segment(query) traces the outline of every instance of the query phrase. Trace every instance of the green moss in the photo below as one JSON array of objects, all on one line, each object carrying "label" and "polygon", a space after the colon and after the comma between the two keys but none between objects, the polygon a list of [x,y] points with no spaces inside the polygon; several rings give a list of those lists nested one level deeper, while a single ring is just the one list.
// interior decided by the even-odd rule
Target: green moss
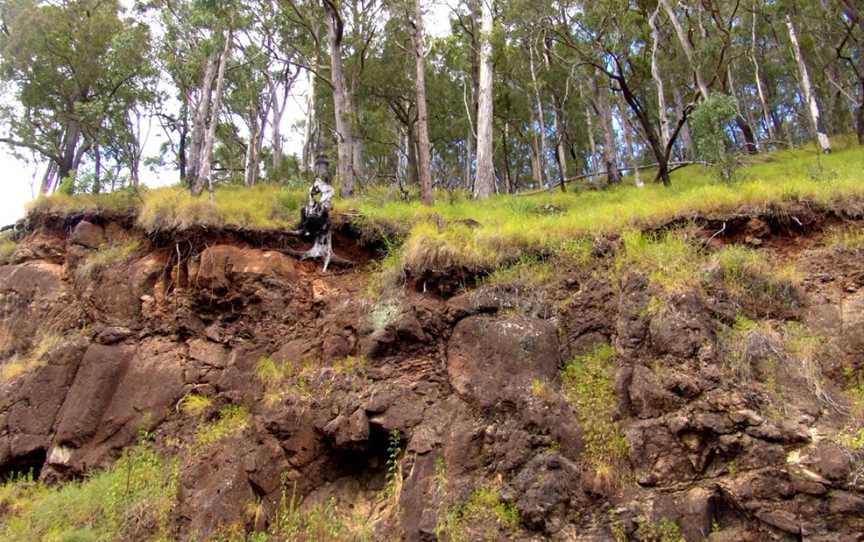
[{"label": "green moss", "polygon": [[582,430],[585,443],[585,458],[599,473],[608,474],[627,457],[628,447],[618,423],[614,419],[617,403],[614,387],[614,349],[608,345],[602,345],[590,354],[576,357],[566,365],[562,372],[562,391],[573,409]]},{"label": "green moss", "polygon": [[0,542],[105,541],[139,539],[146,533],[148,540],[167,540],[170,527],[170,516],[175,499],[178,470],[175,462],[164,459],[147,444],[128,449],[109,469],[94,474],[85,479],[56,486],[34,482],[26,477],[11,481],[0,487],[0,510],[4,511],[0,525]]}]

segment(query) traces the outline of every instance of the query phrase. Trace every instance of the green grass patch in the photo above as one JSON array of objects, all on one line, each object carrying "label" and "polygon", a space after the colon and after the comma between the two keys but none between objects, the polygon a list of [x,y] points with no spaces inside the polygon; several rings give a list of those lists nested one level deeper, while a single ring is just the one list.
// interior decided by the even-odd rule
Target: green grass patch
[{"label": "green grass patch", "polygon": [[10,382],[19,376],[46,364],[45,356],[61,342],[62,336],[55,333],[47,332],[41,336],[26,356],[15,356],[0,367],[0,382]]},{"label": "green grass patch", "polygon": [[443,534],[449,542],[472,542],[476,540],[493,541],[502,539],[501,535],[514,532],[519,528],[520,522],[519,512],[514,505],[503,502],[497,489],[491,488],[480,488],[475,490],[465,502],[448,508],[440,518],[436,530],[436,537],[441,540]]},{"label": "green grass patch", "polygon": [[140,208],[142,200],[142,194],[146,194],[148,190],[144,189],[139,192],[128,190],[121,190],[111,193],[95,194],[84,194],[70,195],[58,192],[48,196],[40,196],[29,205],[30,213],[66,216],[80,214],[115,215],[135,215]]},{"label": "green grass patch", "polygon": [[7,239],[2,239],[0,242],[0,265],[4,265],[9,264],[14,253],[17,248],[17,242]]},{"label": "green grass patch", "polygon": [[222,408],[219,412],[216,419],[199,427],[195,437],[195,444],[201,448],[207,448],[243,430],[246,426],[248,422],[250,414],[245,407],[234,405],[229,405]]},{"label": "green grass patch", "polygon": [[642,542],[685,542],[685,539],[678,524],[672,520],[667,518],[660,518],[651,522],[642,516],[637,520],[638,526],[635,538]]},{"label": "green grass patch", "polygon": [[681,232],[671,232],[657,236],[630,230],[622,234],[622,247],[616,256],[615,269],[619,277],[634,271],[644,272],[648,277],[651,285],[656,292],[666,294],[688,290],[698,287],[702,279],[702,263],[704,259],[700,254],[698,248]]},{"label": "green grass patch", "polygon": [[628,451],[628,446],[618,423],[614,419],[617,403],[614,387],[614,349],[609,345],[602,345],[589,354],[577,357],[565,365],[561,375],[562,389],[565,397],[573,408],[583,433],[585,444],[585,459],[600,474],[611,474],[623,463]]},{"label": "green grass patch", "polygon": [[212,405],[212,399],[207,396],[191,393],[183,397],[179,405],[182,412],[188,416],[199,418],[205,414]]},{"label": "green grass patch", "polygon": [[95,542],[121,540],[159,540],[168,540],[170,533],[170,516],[175,502],[178,472],[177,464],[162,457],[146,443],[126,450],[111,467],[81,480],[69,482],[58,486],[44,484],[25,477],[8,482],[0,487],[0,508],[3,512],[0,528],[0,542]]},{"label": "green grass patch", "polygon": [[128,261],[132,256],[141,246],[139,240],[130,240],[122,242],[104,245],[95,251],[87,255],[77,268],[76,272],[80,278],[85,279],[91,278],[100,271],[109,267]]}]

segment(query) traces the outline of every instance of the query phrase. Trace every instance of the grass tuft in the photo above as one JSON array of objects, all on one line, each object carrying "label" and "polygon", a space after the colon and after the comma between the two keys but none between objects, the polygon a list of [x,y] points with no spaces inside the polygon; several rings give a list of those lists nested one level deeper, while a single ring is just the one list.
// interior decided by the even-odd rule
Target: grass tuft
[{"label": "grass tuft", "polygon": [[90,253],[78,267],[76,272],[80,279],[87,279],[91,278],[100,271],[114,265],[128,261],[132,256],[141,246],[139,241],[135,240],[132,240],[119,243],[104,245],[94,252]]},{"label": "grass tuft", "polygon": [[614,349],[609,345],[601,345],[589,354],[577,357],[565,365],[561,376],[563,393],[575,412],[576,416],[584,435],[586,460],[599,473],[610,473],[627,458],[628,446],[618,423],[614,418],[617,407],[617,400],[614,389]]},{"label": "grass tuft", "polygon": [[225,438],[229,437],[243,430],[246,426],[250,416],[248,411],[245,407],[234,405],[228,405],[220,410],[216,419],[199,427],[195,437],[195,442],[198,447],[203,448],[207,448],[217,443]]},{"label": "grass tuft", "polygon": [[202,417],[212,405],[212,399],[207,396],[191,393],[183,397],[179,405],[181,411],[188,416],[198,418]]},{"label": "grass tuft", "polygon": [[[436,529],[436,536],[440,541],[444,534],[449,542],[468,542],[474,540],[497,540],[502,539],[501,534],[511,533],[519,528],[520,522],[520,515],[515,505],[503,502],[497,489],[491,488],[478,488],[470,496],[466,502],[449,507],[440,519]],[[483,532],[477,532],[479,527]]]},{"label": "grass tuft", "polygon": [[0,265],[5,265],[10,263],[12,257],[17,248],[17,243],[9,239],[2,239],[0,242]]}]

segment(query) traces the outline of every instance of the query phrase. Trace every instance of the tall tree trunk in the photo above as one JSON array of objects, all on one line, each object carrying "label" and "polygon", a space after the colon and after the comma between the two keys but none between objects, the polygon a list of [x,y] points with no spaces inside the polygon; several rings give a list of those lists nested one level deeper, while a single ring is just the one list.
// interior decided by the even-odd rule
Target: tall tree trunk
[{"label": "tall tree trunk", "polygon": [[761,107],[763,121],[768,135],[768,139],[772,142],[776,140],[775,129],[766,97],[763,85],[757,51],[757,0],[754,0],[751,36],[750,58],[754,68],[754,76]]},{"label": "tall tree trunk", "polygon": [[474,134],[470,127],[469,128],[465,141],[465,158],[464,181],[464,186],[466,190],[473,192],[473,185],[472,181],[473,177],[472,171],[473,157],[473,147],[472,143],[474,140]]},{"label": "tall tree trunk", "polygon": [[536,71],[534,59],[534,47],[533,43],[529,43],[528,47],[529,51],[529,65],[533,88],[536,108],[535,119],[539,128],[538,142],[540,181],[542,187],[548,177],[547,172],[546,160],[547,154],[545,142],[546,131],[543,104],[538,81],[536,75]]},{"label": "tall tree trunk", "polygon": [[406,129],[407,135],[407,155],[408,177],[409,185],[414,186],[419,184],[419,172],[417,154],[416,129],[413,123],[409,123]]},{"label": "tall tree trunk", "polygon": [[[531,145],[531,160],[532,180],[537,187],[543,187],[543,177],[541,161],[541,154],[540,147],[536,131],[530,129]],[[536,119],[536,111],[532,115],[532,119]]]},{"label": "tall tree trunk", "polygon": [[194,189],[197,184],[202,156],[201,156],[208,118],[210,114],[210,106],[212,98],[212,88],[218,67],[220,55],[218,50],[214,50],[209,57],[206,65],[201,87],[201,94],[194,119],[191,140],[191,150],[188,162],[187,178],[190,188]]},{"label": "tall tree trunk", "polygon": [[678,18],[674,8],[670,5],[669,0],[658,0],[666,12],[676,32],[678,38],[695,78],[699,92],[703,99],[707,99],[709,95],[707,86],[702,78],[701,71],[697,62],[687,34],[683,28]]},{"label": "tall tree trunk", "polygon": [[508,118],[504,123],[504,130],[502,144],[503,159],[505,180],[507,193],[511,194],[515,193],[515,187],[513,181],[511,172],[509,144],[510,134],[510,122]]},{"label": "tall tree trunk", "polygon": [[[855,127],[858,141],[860,145],[864,145],[864,46],[859,41],[859,49],[858,53],[859,61],[858,75],[860,88],[860,101],[858,106],[855,111]],[[858,25],[862,33],[864,33],[864,9],[857,0],[841,0],[843,4],[846,15],[853,23]]]},{"label": "tall tree trunk", "polygon": [[597,156],[597,147],[594,132],[593,119],[593,114],[590,108],[586,106],[586,119],[587,131],[589,142],[589,148],[590,154],[588,159],[589,179],[592,179],[594,174],[598,172],[598,169],[596,164]]},{"label": "tall tree trunk", "polygon": [[477,123],[477,170],[474,188],[474,198],[487,198],[494,194],[495,188],[495,181],[493,151],[493,101],[494,97],[491,36],[493,29],[493,14],[494,0],[481,0],[481,18],[479,96]]},{"label": "tall tree trunk", "polygon": [[55,183],[55,176],[58,170],[57,164],[53,160],[48,162],[47,166],[40,185],[39,193],[44,195],[49,193]]},{"label": "tall tree trunk", "polygon": [[659,2],[657,7],[649,18],[649,25],[651,29],[652,42],[651,65],[651,73],[656,87],[658,106],[658,116],[660,124],[660,132],[661,142],[665,145],[669,139],[669,121],[666,104],[664,83],[660,73],[657,55],[660,40],[660,36],[657,21],[661,7]]},{"label": "tall tree trunk", "polygon": [[201,194],[206,185],[210,194],[211,202],[214,198],[211,175],[212,171],[212,158],[223,95],[225,69],[227,64],[233,38],[233,29],[229,29],[226,34],[224,47],[219,58],[215,89],[210,110],[210,117],[200,154],[200,163],[196,181],[191,194],[196,197]]},{"label": "tall tree trunk", "polygon": [[[690,128],[689,123],[685,123],[681,129],[680,134],[683,158],[689,158],[693,156],[693,140]],[[685,108],[682,95],[678,87],[673,85],[673,96],[675,103],[675,110],[677,118],[682,118]]]},{"label": "tall tree trunk", "polygon": [[99,194],[101,191],[101,155],[100,146],[97,142],[94,147],[94,183],[92,188],[93,194]]},{"label": "tall tree trunk", "polygon": [[597,74],[596,80],[598,83],[596,87],[597,107],[600,118],[604,139],[603,151],[605,171],[606,169],[607,179],[610,184],[616,184],[621,182],[621,175],[618,165],[616,140],[613,126],[612,111],[609,101],[609,90],[606,85],[601,83],[601,75]]},{"label": "tall tree trunk", "polygon": [[177,156],[180,180],[184,185],[189,186],[187,177],[188,173],[187,161],[188,155],[188,122],[190,98],[189,92],[186,92],[181,106],[180,117],[180,130]]},{"label": "tall tree trunk", "polygon": [[830,140],[824,129],[819,108],[812,87],[808,71],[801,52],[795,28],[791,16],[787,13],[785,20],[792,46],[793,52],[798,69],[801,87],[808,110],[812,128],[816,135],[818,142],[823,153],[828,154],[831,152],[831,147]]},{"label": "tall tree trunk", "polygon": [[728,94],[736,99],[736,111],[735,122],[742,134],[745,142],[745,148],[748,154],[754,155],[758,153],[758,146],[751,123],[743,116],[740,105],[737,98],[736,87],[731,67],[731,64],[727,64],[727,81],[729,90]]},{"label": "tall tree trunk", "polygon": [[337,170],[341,186],[341,197],[349,197],[353,194],[354,186],[353,151],[354,146],[352,121],[347,101],[347,87],[343,69],[342,48],[343,32],[344,28],[342,19],[335,6],[330,0],[325,0],[328,15],[326,19],[329,49],[331,60],[331,78],[333,86],[333,95],[337,141]]},{"label": "tall tree trunk", "polygon": [[257,145],[261,128],[259,125],[257,112],[249,114],[248,124],[250,132],[245,161],[244,182],[245,186],[252,186],[256,184],[258,175],[258,165],[259,165]]},{"label": "tall tree trunk", "polygon": [[618,107],[621,118],[621,128],[623,133],[628,160],[633,171],[634,179],[634,184],[639,188],[643,188],[644,184],[642,180],[635,148],[631,134],[631,130],[635,131],[629,121],[626,106],[622,97],[618,94]]},{"label": "tall tree trunk", "polygon": [[428,206],[433,204],[431,170],[431,153],[428,129],[428,115],[426,95],[425,70],[425,40],[421,0],[415,0],[415,13],[414,36],[416,72],[415,84],[418,115],[417,126],[418,140],[419,176],[422,203]]},{"label": "tall tree trunk", "polygon": [[[310,172],[314,172],[315,161],[318,150],[315,142],[318,131],[317,124],[316,101],[317,83],[315,75],[311,71],[307,71],[308,85],[306,120],[304,130],[304,138],[303,157],[301,165],[303,171]],[[319,60],[317,57],[314,61],[314,69],[318,68]]]},{"label": "tall tree trunk", "polygon": [[557,99],[555,99],[554,116],[554,129],[556,136],[556,157],[559,173],[559,182],[562,192],[566,192],[567,165],[566,146],[566,140],[564,130],[563,114],[561,105]]}]

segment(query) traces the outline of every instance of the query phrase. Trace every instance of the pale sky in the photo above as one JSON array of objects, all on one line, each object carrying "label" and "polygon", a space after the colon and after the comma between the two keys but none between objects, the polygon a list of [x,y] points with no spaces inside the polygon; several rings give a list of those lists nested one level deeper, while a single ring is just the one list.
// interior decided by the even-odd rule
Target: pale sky
[{"label": "pale sky", "polygon": [[[0,182],[0,226],[10,224],[23,217],[26,211],[26,204],[33,199],[44,170],[44,164],[29,164],[16,160],[11,154],[7,145],[0,145],[0,174],[3,178]],[[307,86],[305,82],[295,85],[282,123],[285,140],[285,153],[299,153],[303,143],[301,131],[291,128],[305,117],[305,107]],[[438,0],[427,0],[427,32],[432,36],[443,36],[449,33],[449,17],[450,9],[445,1]],[[142,166],[141,176],[143,183],[149,186],[161,186],[176,183],[177,173],[173,171],[153,172]],[[145,156],[154,155],[163,137],[160,129],[153,125],[145,152]]]}]

